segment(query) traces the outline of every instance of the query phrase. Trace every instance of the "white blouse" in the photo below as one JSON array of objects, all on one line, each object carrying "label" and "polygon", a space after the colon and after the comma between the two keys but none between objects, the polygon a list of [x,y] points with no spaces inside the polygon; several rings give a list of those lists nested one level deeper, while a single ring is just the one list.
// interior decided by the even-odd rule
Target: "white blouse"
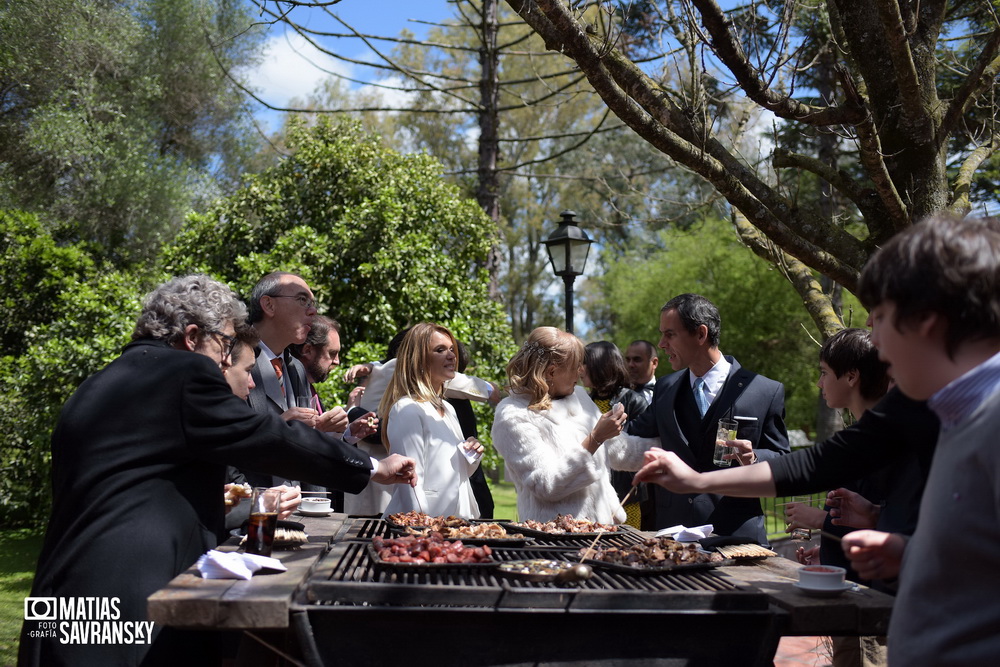
[{"label": "white blouse", "polygon": [[391,452],[414,458],[416,463],[417,487],[411,487],[406,484],[394,484],[392,490],[392,497],[384,512],[384,516],[399,512],[422,511],[432,516],[453,515],[464,518],[479,518],[480,512],[474,496],[469,478],[480,462],[470,464],[459,449],[464,440],[454,408],[449,403],[444,403],[445,413],[442,417],[430,402],[421,402],[405,397],[396,402],[389,411],[387,430]]}]

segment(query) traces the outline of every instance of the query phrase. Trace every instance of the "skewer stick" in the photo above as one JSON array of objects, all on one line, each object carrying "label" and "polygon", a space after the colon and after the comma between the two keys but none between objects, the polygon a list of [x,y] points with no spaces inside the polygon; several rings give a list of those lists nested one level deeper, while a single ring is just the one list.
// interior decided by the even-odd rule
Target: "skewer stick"
[{"label": "skewer stick", "polygon": [[829,539],[834,541],[838,543],[842,542],[842,537],[826,531],[821,530],[820,532],[821,536]]},{"label": "skewer stick", "polygon": [[[581,557],[580,562],[586,560],[593,552],[594,548],[604,531],[603,527],[598,530],[597,535]],[[624,506],[633,493],[637,488],[637,486],[633,486],[622,500],[619,507],[624,508]]]},{"label": "skewer stick", "polygon": [[419,495],[414,487],[410,487],[416,500],[417,505],[419,510],[422,514],[426,514],[423,509],[422,504],[420,500]]}]

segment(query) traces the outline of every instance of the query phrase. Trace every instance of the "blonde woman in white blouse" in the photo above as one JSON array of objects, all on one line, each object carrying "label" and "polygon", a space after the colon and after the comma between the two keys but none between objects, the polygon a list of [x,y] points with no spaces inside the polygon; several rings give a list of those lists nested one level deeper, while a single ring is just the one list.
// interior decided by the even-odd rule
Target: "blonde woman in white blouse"
[{"label": "blonde woman in white blouse", "polygon": [[414,510],[433,515],[453,515],[465,518],[478,518],[480,513],[468,478],[478,466],[484,448],[475,438],[464,440],[454,409],[443,398],[444,384],[455,376],[457,363],[457,347],[453,336],[447,328],[431,323],[420,323],[411,328],[404,338],[397,357],[396,366],[379,408],[379,414],[383,416],[383,440],[390,452],[411,456],[416,462],[417,486],[400,490],[394,489],[384,515]]}]

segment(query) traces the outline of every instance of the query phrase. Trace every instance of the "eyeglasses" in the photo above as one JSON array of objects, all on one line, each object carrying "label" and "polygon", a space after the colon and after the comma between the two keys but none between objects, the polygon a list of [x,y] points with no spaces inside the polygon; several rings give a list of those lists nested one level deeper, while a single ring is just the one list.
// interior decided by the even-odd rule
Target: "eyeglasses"
[{"label": "eyeglasses", "polygon": [[223,358],[224,359],[230,358],[237,343],[237,339],[233,336],[228,335],[222,332],[215,330],[207,330],[207,333],[218,336],[225,341]]},{"label": "eyeglasses", "polygon": [[275,298],[289,298],[297,300],[300,306],[306,309],[314,308],[315,304],[315,299],[306,296],[301,294],[295,295],[282,295],[266,295]]}]

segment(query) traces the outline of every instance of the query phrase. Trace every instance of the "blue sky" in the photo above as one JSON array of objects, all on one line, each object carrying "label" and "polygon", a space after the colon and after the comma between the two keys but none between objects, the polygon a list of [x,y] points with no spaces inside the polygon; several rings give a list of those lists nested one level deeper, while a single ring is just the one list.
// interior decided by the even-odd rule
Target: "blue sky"
[{"label": "blue sky", "polygon": [[[334,59],[313,49],[306,41],[281,23],[270,29],[265,63],[247,77],[248,83],[256,89],[260,97],[275,106],[284,106],[294,97],[302,98],[309,93],[327,76],[326,70],[362,80],[371,80],[374,76],[373,70]],[[430,27],[418,21],[439,22],[452,16],[453,8],[446,0],[344,0],[330,8],[330,12],[337,15],[361,33],[385,36],[397,36],[404,28],[421,37]],[[333,32],[348,32],[320,10],[295,8],[290,16],[296,22],[307,26],[311,29]],[[325,43],[329,50],[360,60],[369,60],[373,58],[365,44],[359,40],[342,38],[332,39]],[[274,114],[262,111],[258,115],[273,124]]]}]

